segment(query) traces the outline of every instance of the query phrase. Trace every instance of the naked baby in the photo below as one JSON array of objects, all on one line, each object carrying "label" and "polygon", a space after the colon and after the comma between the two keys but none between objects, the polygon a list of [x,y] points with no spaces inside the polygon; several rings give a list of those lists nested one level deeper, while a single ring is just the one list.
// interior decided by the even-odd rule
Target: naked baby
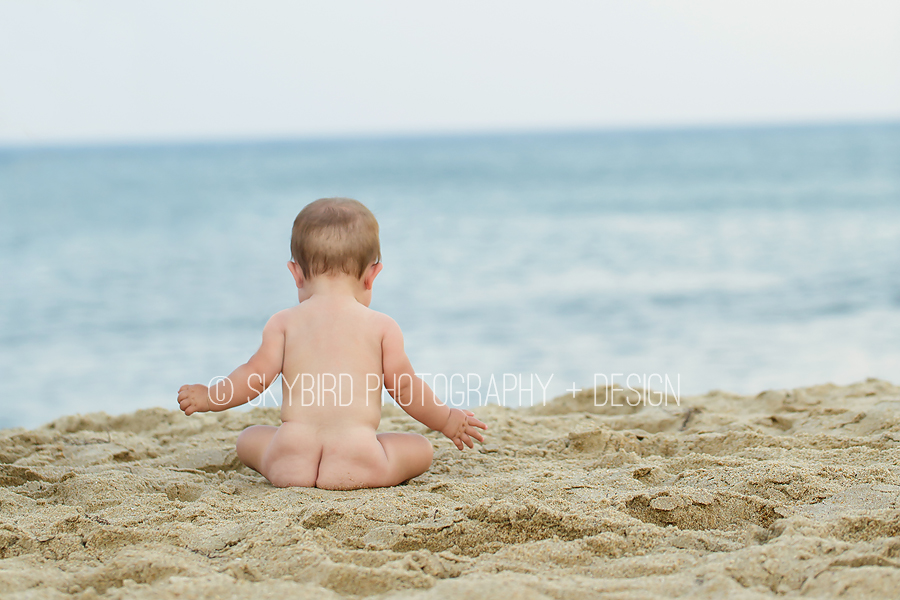
[{"label": "naked baby", "polygon": [[469,411],[448,407],[439,400],[427,384],[416,376],[404,349],[402,332],[394,319],[368,308],[375,279],[382,269],[378,225],[374,215],[358,201],[342,198],[325,198],[305,206],[293,224],[289,268],[298,290],[298,305],[275,314],[263,328],[261,347],[251,358],[215,386],[185,385],[179,389],[178,402],[185,414],[224,410],[252,401],[281,374],[283,393],[280,427],[256,425],[245,429],[237,439],[237,453],[242,463],[264,475],[275,487],[298,486],[332,489],[352,489],[395,485],[425,472],[432,462],[433,450],[430,440],[414,433],[375,433],[380,421],[382,385],[411,417],[448,437],[460,450],[484,439],[480,431],[487,427]]}]

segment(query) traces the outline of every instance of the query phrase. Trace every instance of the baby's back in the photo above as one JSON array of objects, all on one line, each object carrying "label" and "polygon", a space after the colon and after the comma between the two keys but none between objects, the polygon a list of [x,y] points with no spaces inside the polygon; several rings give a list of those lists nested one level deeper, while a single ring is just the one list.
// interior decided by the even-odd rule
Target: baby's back
[{"label": "baby's back", "polygon": [[282,371],[283,387],[282,421],[301,424],[327,436],[330,430],[345,430],[349,427],[363,426],[374,431],[380,421],[381,397],[383,316],[350,298],[313,297],[285,312],[285,335]]}]

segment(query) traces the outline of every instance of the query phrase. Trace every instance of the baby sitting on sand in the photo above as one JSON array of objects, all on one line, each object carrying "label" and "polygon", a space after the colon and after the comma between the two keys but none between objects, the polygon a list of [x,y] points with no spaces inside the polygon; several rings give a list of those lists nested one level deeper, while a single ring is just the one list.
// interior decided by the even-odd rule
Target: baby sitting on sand
[{"label": "baby sitting on sand", "polygon": [[401,330],[394,320],[369,308],[374,280],[382,269],[378,225],[374,215],[358,201],[341,198],[324,198],[309,204],[298,214],[293,226],[289,267],[297,286],[300,304],[275,314],[263,328],[261,348],[244,364],[212,388],[198,384],[181,386],[178,396],[179,406],[188,416],[196,412],[220,411],[249,402],[260,394],[281,374],[283,393],[280,427],[257,425],[245,429],[237,439],[237,453],[241,461],[267,478],[275,487],[298,486],[332,489],[351,489],[397,485],[428,470],[434,453],[430,440],[413,433],[375,433],[381,417],[382,385],[409,415],[452,440],[459,450],[485,439],[477,429],[487,429],[470,411],[451,408],[442,403],[414,371],[405,352]]}]

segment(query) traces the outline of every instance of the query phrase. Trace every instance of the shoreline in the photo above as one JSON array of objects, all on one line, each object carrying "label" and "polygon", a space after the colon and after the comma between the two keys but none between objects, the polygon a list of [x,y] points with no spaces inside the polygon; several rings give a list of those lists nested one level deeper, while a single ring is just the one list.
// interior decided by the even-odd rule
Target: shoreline
[{"label": "shoreline", "polygon": [[273,487],[238,461],[233,447],[237,434],[249,424],[279,424],[277,408],[187,416],[159,407],[116,416],[96,414],[64,416],[36,429],[0,429],[0,594],[91,597],[302,596],[306,597],[443,597],[449,594],[536,598],[612,593],[620,598],[814,595],[894,597],[900,581],[900,439],[900,386],[873,379],[843,387],[829,384],[743,396],[719,391],[681,398],[680,406],[629,405],[627,393],[617,393],[621,406],[594,406],[592,389],[529,408],[481,407],[476,414],[490,426],[485,444],[462,452],[394,407],[384,408],[380,431],[417,431],[435,443],[435,460],[429,472],[398,487],[348,491]]}]

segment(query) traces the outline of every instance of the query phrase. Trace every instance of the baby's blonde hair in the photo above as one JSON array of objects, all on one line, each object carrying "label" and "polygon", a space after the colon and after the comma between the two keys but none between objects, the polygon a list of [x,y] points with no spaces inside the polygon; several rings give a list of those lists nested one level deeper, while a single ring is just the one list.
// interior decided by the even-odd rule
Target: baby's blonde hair
[{"label": "baby's blonde hair", "polygon": [[301,268],[305,277],[310,278],[320,275],[340,272],[361,278],[368,266],[381,260],[378,222],[372,212],[358,201],[347,198],[322,198],[309,204],[300,211],[293,224],[291,243],[292,258]]}]

